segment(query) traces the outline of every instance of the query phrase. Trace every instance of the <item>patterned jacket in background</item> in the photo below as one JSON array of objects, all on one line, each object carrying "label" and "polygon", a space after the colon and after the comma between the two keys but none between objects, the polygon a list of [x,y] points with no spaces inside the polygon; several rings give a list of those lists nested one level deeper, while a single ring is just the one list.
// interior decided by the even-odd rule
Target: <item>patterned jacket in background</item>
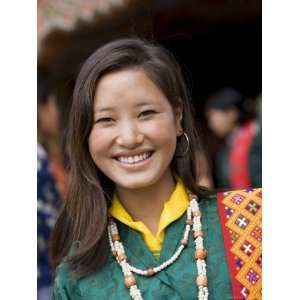
[{"label": "patterned jacket in background", "polygon": [[55,223],[58,211],[61,201],[54,179],[49,168],[47,155],[42,146],[38,144],[37,149],[37,250],[38,254],[37,269],[37,287],[39,288],[45,286],[51,285],[53,281],[53,275],[51,271],[48,251],[49,249],[49,237],[52,229]]}]

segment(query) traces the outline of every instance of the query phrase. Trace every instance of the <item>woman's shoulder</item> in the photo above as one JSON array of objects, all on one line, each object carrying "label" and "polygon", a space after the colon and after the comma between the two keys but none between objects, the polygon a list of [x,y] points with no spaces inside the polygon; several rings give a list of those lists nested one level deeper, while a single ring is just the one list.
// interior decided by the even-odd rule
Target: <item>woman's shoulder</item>
[{"label": "woman's shoulder", "polygon": [[72,299],[77,300],[81,299],[80,291],[79,291],[78,287],[77,280],[70,270],[69,266],[66,262],[62,262],[57,268],[55,273],[54,292],[54,299],[57,300],[63,300]]},{"label": "woman's shoulder", "polygon": [[116,273],[115,267],[113,263],[113,258],[109,256],[106,262],[99,270],[87,275],[80,278],[77,278],[72,271],[67,261],[62,262],[56,269],[54,289],[54,300],[65,300],[70,299],[74,300],[91,299],[97,299],[93,297],[97,294],[97,298],[104,299],[106,294],[111,294],[113,291],[112,283],[107,282],[107,278],[110,278],[112,273]]},{"label": "woman's shoulder", "polygon": [[80,245],[80,241],[75,241],[72,245],[68,255],[61,262],[57,267],[55,271],[54,292],[54,300],[61,300],[72,299],[76,300],[78,299],[82,299],[80,292],[79,285],[80,280],[76,277],[69,264],[67,260],[74,252]]},{"label": "woman's shoulder", "polygon": [[200,198],[201,201],[213,204],[215,202],[226,202],[230,201],[232,203],[236,205],[240,205],[242,203],[246,200],[251,198],[261,202],[262,198],[262,188],[251,188],[247,189],[227,190],[214,190],[207,192],[204,196]]}]

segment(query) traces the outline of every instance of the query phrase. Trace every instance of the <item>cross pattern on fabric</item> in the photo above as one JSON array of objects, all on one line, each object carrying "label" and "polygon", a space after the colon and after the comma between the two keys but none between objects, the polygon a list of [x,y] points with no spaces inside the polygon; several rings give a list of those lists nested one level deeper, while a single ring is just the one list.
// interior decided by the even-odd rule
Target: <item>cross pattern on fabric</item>
[{"label": "cross pattern on fabric", "polygon": [[240,228],[245,229],[249,223],[249,219],[247,219],[247,218],[240,214],[237,219],[236,218],[235,224],[237,224]]},{"label": "cross pattern on fabric", "polygon": [[238,205],[242,203],[242,202],[245,198],[244,196],[238,193],[236,194],[232,196],[234,197],[231,197],[231,201],[236,204],[238,204]]},{"label": "cross pattern on fabric", "polygon": [[244,242],[240,248],[240,250],[248,256],[251,256],[255,249],[255,248],[251,243],[246,240],[245,242],[244,240]]},{"label": "cross pattern on fabric", "polygon": [[247,204],[246,209],[251,213],[254,215],[257,213],[260,207],[261,206],[252,200],[249,200],[251,201]]},{"label": "cross pattern on fabric", "polygon": [[262,231],[261,214],[262,210],[261,203],[261,189],[248,189],[244,190],[232,191],[224,193],[218,197],[218,205],[220,216],[224,224],[222,223],[225,243],[228,240],[231,246],[227,251],[228,258],[233,262],[229,262],[229,267],[233,281],[233,290],[234,296],[240,299],[261,299],[261,289],[262,279],[261,272],[262,260],[261,251]]},{"label": "cross pattern on fabric", "polygon": [[250,283],[252,283],[254,285],[256,284],[260,277],[253,269],[250,269],[246,276],[246,277]]}]

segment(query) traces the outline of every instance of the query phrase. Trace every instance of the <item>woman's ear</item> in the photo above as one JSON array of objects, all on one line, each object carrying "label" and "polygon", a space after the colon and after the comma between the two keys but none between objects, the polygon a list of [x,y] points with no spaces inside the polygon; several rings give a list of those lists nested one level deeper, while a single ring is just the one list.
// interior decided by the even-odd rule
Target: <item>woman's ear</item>
[{"label": "woman's ear", "polygon": [[183,115],[183,111],[181,106],[177,106],[179,107],[176,107],[175,112],[175,123],[177,136],[181,136],[183,134],[182,121]]}]

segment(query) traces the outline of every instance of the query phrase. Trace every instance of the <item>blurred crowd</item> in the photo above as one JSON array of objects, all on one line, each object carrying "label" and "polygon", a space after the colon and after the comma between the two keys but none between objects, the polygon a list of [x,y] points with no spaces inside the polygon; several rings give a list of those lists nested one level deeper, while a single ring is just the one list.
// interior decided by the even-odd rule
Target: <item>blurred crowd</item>
[{"label": "blurred crowd", "polygon": [[[258,187],[262,186],[262,166],[261,139],[262,135],[261,120],[261,96],[259,95],[255,98],[248,98],[234,88],[225,87],[213,93],[205,100],[204,109],[205,122],[207,129],[202,141],[203,147],[199,147],[198,156],[198,184],[211,189],[234,189]],[[38,300],[51,299],[53,278],[49,256],[49,242],[51,231],[55,222],[59,209],[63,202],[67,188],[67,163],[63,149],[63,140],[65,124],[61,122],[61,111],[59,107],[55,89],[46,73],[38,71],[38,135],[37,158],[38,165],[37,169],[38,185],[37,191],[38,241]]]},{"label": "blurred crowd", "polygon": [[51,232],[56,220],[60,206],[62,205],[66,189],[66,169],[63,161],[60,124],[60,112],[57,103],[57,99],[53,86],[51,86],[51,82],[43,72],[39,72],[37,86],[38,86],[37,97],[38,101],[37,106],[38,126],[37,163],[37,252],[38,256],[37,267],[37,288],[39,300],[46,300],[52,298],[52,288],[53,278],[49,254],[49,243]]},{"label": "blurred crowd", "polygon": [[[211,183],[210,188],[233,189],[261,187],[262,183],[262,144],[261,112],[260,108],[261,102],[261,98],[259,94],[255,99],[245,97],[238,91],[232,88],[226,87],[215,92],[205,101],[205,110],[206,122],[209,132],[204,140],[204,144],[208,144],[207,151],[207,159],[209,160],[211,169],[210,178]],[[203,164],[199,163],[200,171]]]}]

